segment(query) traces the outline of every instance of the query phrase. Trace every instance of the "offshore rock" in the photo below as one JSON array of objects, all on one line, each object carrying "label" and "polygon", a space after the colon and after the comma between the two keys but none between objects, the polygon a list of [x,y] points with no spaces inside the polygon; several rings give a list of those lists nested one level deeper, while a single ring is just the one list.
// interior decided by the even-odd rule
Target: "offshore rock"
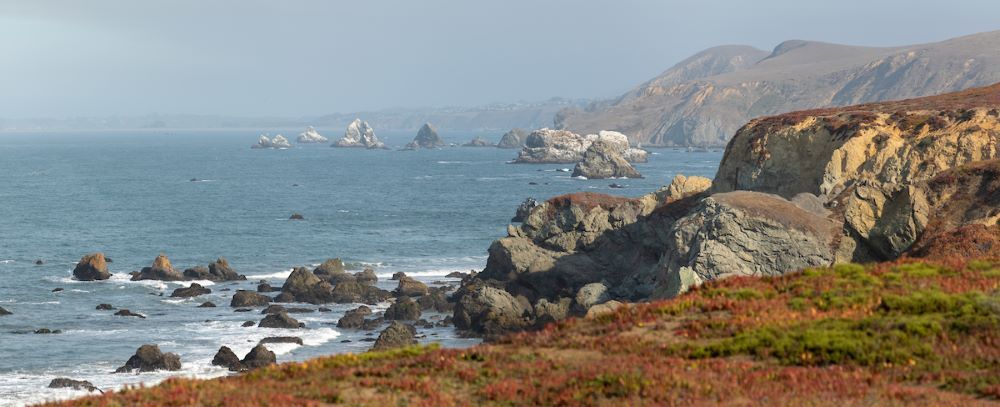
[{"label": "offshore rock", "polygon": [[611,144],[602,140],[597,140],[590,144],[583,156],[582,161],[578,162],[574,168],[572,177],[584,177],[588,179],[631,178],[642,178],[642,175],[627,161],[622,156],[618,150]]},{"label": "offshore rock", "polygon": [[73,273],[75,279],[81,281],[107,280],[112,274],[108,271],[105,257],[103,253],[94,253],[83,256],[74,268]]}]

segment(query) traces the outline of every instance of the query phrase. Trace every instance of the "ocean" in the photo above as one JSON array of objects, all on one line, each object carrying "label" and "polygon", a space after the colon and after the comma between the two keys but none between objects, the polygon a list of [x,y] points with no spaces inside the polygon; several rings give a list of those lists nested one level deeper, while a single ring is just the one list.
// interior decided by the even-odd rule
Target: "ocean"
[{"label": "ocean", "polygon": [[[458,283],[445,274],[483,269],[490,242],[503,236],[518,204],[528,196],[539,200],[581,190],[639,197],[665,184],[676,174],[714,176],[722,151],[690,152],[677,149],[652,149],[649,162],[635,166],[646,178],[633,180],[579,180],[562,171],[572,165],[509,165],[517,150],[454,147],[416,151],[342,149],[298,144],[287,150],[252,150],[258,134],[250,131],[151,131],[0,133],[0,305],[14,314],[0,317],[0,405],[16,405],[84,395],[84,391],[46,388],[56,376],[88,381],[103,390],[141,383],[151,384],[172,376],[215,377],[229,373],[209,363],[220,346],[230,346],[240,357],[266,336],[300,336],[304,345],[270,344],[280,363],[335,353],[367,351],[374,332],[336,329],[337,319],[357,304],[329,305],[333,312],[291,315],[306,323],[306,329],[290,330],[240,327],[244,321],[261,319],[260,312],[235,313],[228,301],[235,289],[254,289],[261,279],[279,288],[293,266],[315,265],[336,256],[354,267],[374,266],[382,288],[393,290],[392,273],[403,272],[428,283]],[[130,281],[127,273],[149,265],[162,252],[180,270],[224,257],[247,281],[209,284],[212,294],[190,299],[169,298],[170,291],[189,283]],[[163,351],[179,353],[183,367],[179,372],[113,374],[142,344],[157,343]],[[98,282],[74,282],[71,271],[82,255],[99,251],[111,258],[112,279]],[[423,343],[437,342],[446,347],[472,346],[479,340],[461,337],[451,328],[417,329]],[[445,141],[461,144],[477,136],[499,141],[500,133],[441,133]],[[101,302],[148,316],[144,319],[112,316],[113,312],[94,309]],[[415,133],[379,132],[388,145],[400,147]],[[343,130],[319,130],[333,141]],[[58,334],[33,334],[39,328],[63,331]],[[292,141],[299,130],[287,130],[279,131]],[[204,301],[216,302],[218,308],[197,308]],[[424,319],[437,320],[444,315],[425,312]],[[292,213],[302,213],[304,221],[288,220]]]}]

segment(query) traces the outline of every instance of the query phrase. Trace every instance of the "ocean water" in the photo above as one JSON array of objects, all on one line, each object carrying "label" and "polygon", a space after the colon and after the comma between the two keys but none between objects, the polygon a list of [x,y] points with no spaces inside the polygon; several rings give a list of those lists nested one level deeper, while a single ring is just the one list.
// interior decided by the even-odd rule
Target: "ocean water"
[{"label": "ocean water", "polygon": [[[260,312],[234,313],[228,298],[237,289],[254,289],[260,279],[279,287],[293,266],[316,264],[335,256],[353,264],[374,266],[385,290],[396,286],[387,278],[399,270],[428,283],[457,283],[444,274],[483,268],[490,241],[506,235],[506,227],[518,204],[527,196],[541,200],[568,192],[591,191],[636,196],[655,190],[677,174],[714,176],[722,151],[695,153],[670,149],[651,149],[650,162],[636,166],[647,178],[636,180],[579,180],[560,170],[570,165],[508,165],[517,151],[488,148],[448,148],[420,151],[372,151],[330,148],[326,145],[298,145],[288,150],[251,150],[258,134],[242,131],[0,133],[0,305],[14,314],[0,317],[0,405],[16,405],[86,394],[80,391],[45,388],[53,377],[89,380],[102,390],[140,383],[151,384],[172,376],[214,377],[229,373],[209,364],[216,350],[225,344],[242,357],[260,338],[285,335],[302,337],[305,345],[269,345],[282,362],[342,352],[363,352],[371,346],[369,332],[336,329],[336,321],[355,304],[330,305],[330,313],[292,314],[308,326],[302,330],[282,330],[239,326],[246,320],[260,321]],[[212,294],[185,300],[168,298],[173,289],[189,283],[130,282],[127,273],[148,265],[161,252],[179,269],[206,264],[223,255],[247,282],[212,284]],[[157,343],[163,351],[179,353],[184,367],[179,373],[110,374],[145,343]],[[98,250],[110,257],[111,281],[75,282],[70,271],[81,256]],[[478,341],[458,336],[451,328],[418,329],[422,342],[439,342],[444,346],[470,346]],[[146,319],[112,316],[113,312],[94,310],[102,302],[146,315]],[[445,141],[461,143],[480,135],[497,141],[500,134],[444,134]],[[404,145],[413,134],[379,134],[392,145]],[[32,334],[38,328],[60,329],[62,334]],[[217,303],[218,308],[196,308],[203,300]],[[293,212],[302,213],[304,221],[287,220]],[[424,317],[433,321],[444,316],[425,313]],[[342,131],[324,131],[331,140]],[[612,181],[627,187],[610,190]]]}]

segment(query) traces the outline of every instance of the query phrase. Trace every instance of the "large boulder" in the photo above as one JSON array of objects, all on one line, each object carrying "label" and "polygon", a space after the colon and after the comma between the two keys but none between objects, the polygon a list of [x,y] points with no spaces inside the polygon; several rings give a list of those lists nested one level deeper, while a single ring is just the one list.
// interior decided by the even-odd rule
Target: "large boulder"
[{"label": "large boulder", "polygon": [[415,338],[416,332],[415,327],[397,321],[392,321],[388,327],[380,333],[372,348],[373,351],[386,350],[418,344]]},{"label": "large boulder", "polygon": [[258,325],[258,327],[265,328],[297,329],[304,326],[304,325],[284,312],[269,314],[262,319]]},{"label": "large boulder", "polygon": [[211,365],[224,367],[231,371],[241,371],[246,369],[237,355],[227,346],[221,346],[213,358]]},{"label": "large boulder", "polygon": [[413,278],[403,276],[405,277],[400,278],[397,286],[396,293],[397,295],[411,297],[426,295],[429,289],[427,285]]},{"label": "large boulder", "polygon": [[386,148],[385,144],[379,140],[371,126],[366,122],[356,119],[348,125],[343,137],[334,143],[332,147],[364,148],[371,149],[382,149]]},{"label": "large boulder", "polygon": [[529,326],[531,318],[531,312],[525,303],[515,298],[509,293],[500,289],[483,285],[476,287],[468,287],[468,292],[461,296],[455,307],[453,319],[456,327],[460,329],[473,331],[488,336],[500,334],[507,332],[521,330]]},{"label": "large boulder", "polygon": [[168,258],[164,255],[160,253],[154,260],[151,266],[142,268],[137,274],[133,274],[132,281],[147,280],[174,281],[180,281],[185,280],[184,275],[173,268]]},{"label": "large boulder", "polygon": [[73,273],[75,279],[82,281],[107,280],[113,275],[108,271],[105,257],[103,253],[94,253],[83,256],[74,268]]},{"label": "large boulder", "polygon": [[223,281],[235,281],[246,280],[246,277],[236,272],[229,264],[225,258],[221,257],[210,263],[207,268],[199,266],[184,270],[184,278],[191,280],[207,280],[216,282]]},{"label": "large boulder", "polygon": [[239,290],[233,295],[230,305],[232,307],[249,307],[266,306],[271,302],[271,298],[253,291]]},{"label": "large boulder", "polygon": [[181,364],[179,356],[173,353],[163,353],[156,344],[147,344],[139,347],[136,352],[123,366],[118,368],[114,373],[126,373],[134,371],[144,372],[162,370],[175,371],[180,370]]},{"label": "large boulder", "polygon": [[355,273],[353,276],[358,283],[371,286],[377,284],[378,278],[373,268],[365,268],[363,271]]},{"label": "large boulder", "polygon": [[204,287],[197,283],[193,283],[188,287],[183,287],[175,289],[171,294],[170,297],[185,298],[194,297],[211,293],[211,289]]},{"label": "large boulder", "polygon": [[590,144],[583,156],[582,161],[578,162],[574,168],[572,177],[584,177],[590,179],[627,178],[642,178],[642,175],[627,161],[623,158],[621,154],[611,143],[601,140],[597,140]]},{"label": "large boulder", "polygon": [[334,287],[329,283],[316,276],[313,272],[303,267],[299,267],[294,269],[285,282],[281,290],[284,293],[288,293],[294,296],[295,301],[316,304],[325,304],[333,301],[333,296],[332,292]]},{"label": "large boulder", "polygon": [[421,306],[408,297],[404,296],[398,298],[384,313],[384,318],[387,320],[403,320],[414,321],[420,318],[421,310]]},{"label": "large boulder", "polygon": [[296,140],[299,143],[326,143],[328,139],[319,134],[311,125],[302,133],[300,133]]},{"label": "large boulder", "polygon": [[361,303],[373,305],[386,300],[391,297],[391,293],[376,287],[362,284],[356,281],[340,283],[334,287],[332,293],[333,302],[340,303]]},{"label": "large boulder", "polygon": [[498,148],[511,149],[519,149],[524,147],[528,134],[525,130],[518,128],[514,128],[503,135],[500,141],[497,145]]},{"label": "large boulder", "polygon": [[275,353],[269,350],[262,344],[258,344],[253,348],[251,349],[241,362],[241,365],[245,368],[250,369],[254,369],[270,365],[276,364],[276,357]]},{"label": "large boulder", "polygon": [[358,329],[363,327],[365,321],[365,317],[372,314],[372,312],[370,308],[366,306],[361,306],[355,309],[347,311],[343,317],[337,321],[337,328]]},{"label": "large boulder", "polygon": [[621,133],[610,131],[602,131],[597,134],[583,136],[564,130],[552,130],[547,128],[534,131],[527,137],[525,145],[515,160],[516,163],[547,163],[551,164],[555,163],[568,164],[580,162],[593,142],[602,141],[608,144],[608,148],[616,152],[629,162],[647,162],[647,153],[643,150],[630,147],[627,137]]}]

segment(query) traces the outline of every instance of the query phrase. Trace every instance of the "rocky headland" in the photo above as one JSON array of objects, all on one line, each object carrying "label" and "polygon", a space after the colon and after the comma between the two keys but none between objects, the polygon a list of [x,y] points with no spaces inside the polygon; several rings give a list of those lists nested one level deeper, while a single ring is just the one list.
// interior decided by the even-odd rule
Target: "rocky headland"
[{"label": "rocky headland", "polygon": [[[628,302],[675,297],[705,282],[736,276],[775,276],[805,268],[848,262],[870,262],[945,253],[982,257],[1000,251],[997,163],[1000,141],[1000,84],[939,96],[842,108],[796,112],[753,120],[738,131],[728,145],[715,180],[677,176],[668,187],[636,199],[589,193],[577,193],[553,198],[530,210],[521,225],[508,226],[508,236],[492,243],[486,268],[458,289],[454,319],[457,326],[489,337],[512,331],[535,328],[566,316],[585,315],[592,306],[613,300]],[[529,136],[529,149],[535,135],[556,133],[549,130]],[[569,138],[568,132],[560,132],[558,138]]]}]

